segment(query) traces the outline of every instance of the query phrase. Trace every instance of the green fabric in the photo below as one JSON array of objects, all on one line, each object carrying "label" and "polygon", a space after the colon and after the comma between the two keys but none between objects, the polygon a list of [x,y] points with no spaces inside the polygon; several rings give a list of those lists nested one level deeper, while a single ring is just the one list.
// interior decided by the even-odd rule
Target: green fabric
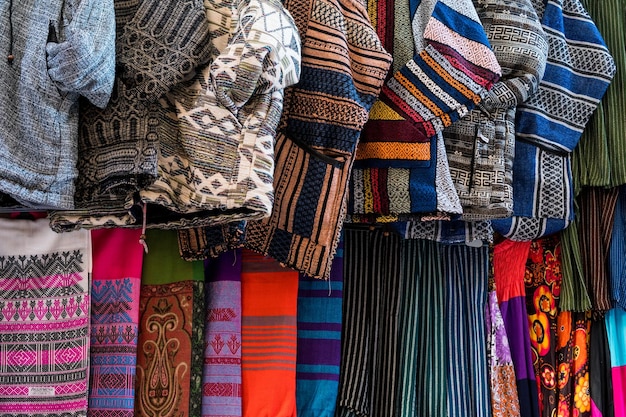
[{"label": "green fabric", "polygon": [[[623,113],[626,106],[626,34],[626,0],[612,0],[600,1],[582,0],[582,3],[594,21],[603,37],[616,65],[616,73],[602,100],[602,104],[595,112],[581,140],[592,144],[585,148],[581,148],[581,158],[586,164],[587,177],[581,177],[581,185],[604,186],[614,187],[626,183],[626,124],[626,118]],[[610,168],[610,172],[604,172]],[[601,144],[596,142],[606,142]]]},{"label": "green fabric", "polygon": [[148,252],[144,257],[144,262],[142,274],[142,284],[149,285],[159,285],[190,280],[199,281],[204,281],[204,270],[202,261],[197,261],[189,262],[182,259],[179,254],[178,243],[177,230],[151,229],[146,230],[146,243],[148,247]]},{"label": "green fabric", "polygon": [[572,311],[581,312],[591,310],[591,301],[586,288],[582,265],[578,235],[578,221],[576,220],[570,224],[570,226],[561,232],[562,281],[559,305],[562,311]]}]

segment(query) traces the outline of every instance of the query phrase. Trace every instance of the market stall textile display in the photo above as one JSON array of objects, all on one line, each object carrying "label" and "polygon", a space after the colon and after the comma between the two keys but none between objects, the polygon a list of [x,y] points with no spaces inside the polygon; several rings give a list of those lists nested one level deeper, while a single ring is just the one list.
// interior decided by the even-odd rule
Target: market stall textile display
[{"label": "market stall textile display", "polygon": [[44,417],[66,416],[71,417],[86,416],[88,407],[90,297],[89,276],[92,270],[92,258],[91,239],[88,231],[78,231],[65,234],[57,234],[51,231],[47,219],[29,220],[0,218],[0,242],[12,242],[0,246],[0,416],[7,417],[21,415],[36,415]]},{"label": "market stall textile display", "polygon": [[103,417],[113,415],[120,417],[134,417],[134,411],[139,309],[139,300],[144,248],[138,243],[141,231],[137,229],[103,229],[91,231],[93,254],[93,271],[91,285],[91,322],[89,405],[88,417]]}]

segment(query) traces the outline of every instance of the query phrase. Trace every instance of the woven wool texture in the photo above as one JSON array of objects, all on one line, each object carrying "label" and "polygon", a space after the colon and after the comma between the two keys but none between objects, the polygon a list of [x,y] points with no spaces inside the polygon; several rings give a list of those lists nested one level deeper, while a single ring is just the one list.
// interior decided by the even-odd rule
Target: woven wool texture
[{"label": "woven wool texture", "polygon": [[[139,200],[149,205],[147,216],[148,224],[166,228],[214,225],[235,221],[268,217],[273,201],[274,140],[283,105],[284,88],[297,82],[300,74],[300,40],[293,19],[279,2],[250,0],[233,3],[235,27],[225,48],[195,78],[191,84],[175,88],[168,94],[170,123],[175,130],[175,134],[165,135],[159,144],[159,174],[155,182],[139,192]],[[150,216],[155,205],[157,216]]]},{"label": "woven wool texture", "polygon": [[512,174],[513,170],[515,130],[515,113],[517,105],[524,102],[536,92],[545,70],[548,47],[546,36],[530,0],[515,1],[487,1],[475,2],[478,14],[502,71],[500,79],[486,95],[479,107],[443,131],[451,174],[463,207],[463,220],[484,220],[507,217],[512,214],[513,204]]},{"label": "woven wool texture", "polygon": [[[346,187],[358,138],[390,64],[390,58],[383,48],[368,19],[365,8],[360,4],[347,0],[325,1],[286,1],[285,6],[294,19],[303,43],[300,82],[285,92],[285,103],[276,139],[274,185],[274,202],[271,216],[267,219],[247,222],[244,244],[247,248],[270,255],[280,262],[316,278],[327,278],[344,216]],[[211,252],[199,248],[194,253]]]},{"label": "woven wool texture", "polygon": [[[0,44],[10,47],[15,58],[11,64],[5,57],[0,61],[0,87],[3,92],[0,102],[0,189],[25,207],[69,209],[74,207],[75,181],[78,175],[76,164],[78,157],[76,146],[79,119],[78,102],[81,95],[98,107],[106,106],[112,91],[115,67],[115,26],[113,0],[51,1],[42,6],[37,1],[14,1],[11,8],[3,6],[0,15]],[[59,16],[63,16],[65,21],[59,21]]]},{"label": "woven wool texture", "polygon": [[[461,2],[427,1],[413,5],[409,14],[394,21],[393,7],[393,2],[379,1],[376,10],[388,10],[387,16],[379,15],[377,32],[387,34],[382,43],[389,49],[393,49],[395,31],[384,28],[405,22],[404,27],[413,29],[404,37],[413,35],[415,54],[386,81],[379,100],[372,110],[370,119],[366,125],[358,147],[351,183],[349,212],[355,214],[402,215],[439,212],[461,214],[461,204],[451,178],[441,133],[443,129],[468,113],[485,95],[499,77],[501,71],[471,1]],[[409,16],[413,16],[410,26],[405,23]]]},{"label": "woven wool texture", "polygon": [[519,106],[516,118],[516,144],[513,168],[513,197],[515,204],[512,218],[493,220],[494,231],[513,240],[529,240],[560,231],[573,220],[573,189],[571,169],[571,152],[577,144],[585,126],[606,90],[615,72],[615,64],[596,26],[580,2],[576,0],[541,1],[533,0],[532,4],[541,20],[550,45],[545,73],[536,94]]},{"label": "woven wool texture", "polygon": [[173,1],[163,2],[134,2],[130,1],[116,2],[115,14],[118,37],[116,41],[117,51],[116,62],[117,66],[115,95],[110,105],[103,109],[87,106],[81,114],[82,129],[80,133],[78,169],[80,174],[76,192],[76,205],[78,209],[89,210],[95,215],[99,213],[98,208],[103,208],[105,213],[109,210],[119,210],[128,194],[146,186],[156,180],[158,144],[161,134],[160,125],[166,114],[156,100],[175,85],[191,76],[198,66],[207,63],[211,53],[210,42],[211,37],[202,1]]},{"label": "woven wool texture", "polygon": [[73,417],[86,416],[88,405],[90,300],[89,278],[92,268],[90,232],[80,231],[64,234],[54,233],[49,229],[46,218],[33,221],[1,218],[0,223],[0,240],[13,243],[0,247],[0,329],[2,336],[0,343],[0,417],[27,415],[45,417]]}]

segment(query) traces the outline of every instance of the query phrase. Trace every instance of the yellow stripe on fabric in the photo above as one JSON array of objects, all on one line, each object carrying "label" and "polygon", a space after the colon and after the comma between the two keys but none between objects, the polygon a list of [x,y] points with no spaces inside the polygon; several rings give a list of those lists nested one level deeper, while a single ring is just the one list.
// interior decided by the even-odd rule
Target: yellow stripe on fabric
[{"label": "yellow stripe on fabric", "polygon": [[357,149],[356,160],[369,159],[376,158],[374,159],[396,160],[400,159],[405,160],[409,160],[426,161],[430,160],[430,142],[410,143],[386,142],[361,142]]},{"label": "yellow stripe on fabric", "polygon": [[405,120],[402,116],[386,104],[379,100],[377,100],[372,107],[369,114],[369,119],[374,120],[398,120],[400,121]]}]

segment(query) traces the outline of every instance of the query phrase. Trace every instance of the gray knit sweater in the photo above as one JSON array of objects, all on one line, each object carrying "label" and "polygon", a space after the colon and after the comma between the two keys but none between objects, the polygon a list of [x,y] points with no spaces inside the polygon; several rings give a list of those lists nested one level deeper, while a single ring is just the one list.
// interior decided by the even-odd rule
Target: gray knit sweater
[{"label": "gray knit sweater", "polygon": [[106,107],[112,90],[115,72],[115,22],[113,0],[50,0],[43,2],[32,0],[4,0],[0,4],[0,92],[0,192],[7,194],[25,206],[35,208],[72,208],[74,203],[74,182],[76,175],[78,112],[78,100],[81,95],[99,107]]}]

